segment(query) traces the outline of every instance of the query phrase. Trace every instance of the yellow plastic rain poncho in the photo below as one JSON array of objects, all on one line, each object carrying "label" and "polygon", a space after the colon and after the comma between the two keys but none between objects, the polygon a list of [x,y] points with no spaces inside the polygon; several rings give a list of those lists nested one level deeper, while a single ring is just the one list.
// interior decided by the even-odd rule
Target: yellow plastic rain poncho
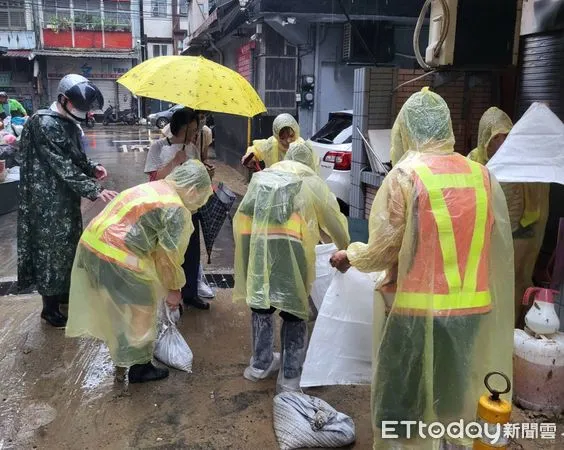
[{"label": "yellow plastic rain poncho", "polygon": [[299,162],[307,166],[313,170],[317,174],[319,174],[320,164],[320,158],[315,152],[310,142],[308,141],[301,141],[290,144],[289,149],[285,157],[285,160],[290,160]]},{"label": "yellow plastic rain poncho", "polygon": [[278,162],[284,160],[285,155],[287,150],[282,147],[279,142],[279,133],[286,127],[291,128],[294,133],[295,142],[303,142],[303,140],[300,136],[300,129],[299,125],[292,115],[284,113],[276,117],[273,123],[273,136],[267,139],[255,140],[252,146],[247,149],[246,156],[253,152],[257,161],[264,161],[266,169],[267,168]]},{"label": "yellow plastic rain poncho", "polygon": [[[549,210],[549,195],[550,185],[542,183],[500,183],[506,197],[514,240],[515,264],[515,308],[516,320],[519,321],[522,308],[522,300],[526,289],[533,285],[533,274],[536,262],[543,242],[545,229]],[[483,115],[480,121],[478,137],[478,147],[468,155],[470,159],[485,165],[493,155],[489,155],[488,147],[492,138],[499,134],[507,135],[513,126],[511,119],[499,108],[491,107]]]},{"label": "yellow plastic rain poncho", "polygon": [[68,320],[66,335],[70,337],[90,336],[103,340],[109,348],[111,356],[116,366],[125,367],[150,361],[156,336],[156,315],[159,301],[165,298],[169,290],[178,290],[183,287],[186,281],[181,265],[193,229],[191,213],[203,206],[212,193],[211,182],[204,165],[196,161],[189,161],[174,170],[165,180],[140,185],[122,192],[91,222],[82,235],[77,251],[72,272]]},{"label": "yellow plastic rain poncho", "polygon": [[[454,138],[448,106],[440,96],[425,89],[409,98],[399,113],[392,132],[392,160],[395,166],[385,179],[374,200],[369,223],[369,244],[353,243],[346,252],[352,266],[364,272],[386,271],[377,287],[374,311],[387,311],[384,327],[375,327],[374,345],[375,351],[372,405],[376,449],[439,449],[439,442],[430,438],[423,441],[412,432],[412,439],[407,439],[406,429],[398,425],[393,432],[399,439],[382,439],[382,421],[420,420],[429,423],[436,421],[446,424],[455,420],[475,420],[478,399],[484,392],[483,378],[489,371],[501,371],[512,377],[513,316],[512,299],[513,253],[508,215],[503,193],[497,181],[482,167],[454,152]],[[375,317],[375,324],[382,323],[381,317]],[[471,444],[471,438],[457,444]]]},{"label": "yellow plastic rain poncho", "polygon": [[243,200],[234,218],[235,258],[235,287],[233,295],[234,301],[246,301],[251,308],[266,309],[273,307],[307,320],[309,315],[308,299],[315,276],[315,246],[320,242],[320,229],[330,236],[338,248],[345,249],[349,242],[347,220],[340,212],[338,203],[326,184],[311,168],[297,161],[286,160],[254,175]]}]

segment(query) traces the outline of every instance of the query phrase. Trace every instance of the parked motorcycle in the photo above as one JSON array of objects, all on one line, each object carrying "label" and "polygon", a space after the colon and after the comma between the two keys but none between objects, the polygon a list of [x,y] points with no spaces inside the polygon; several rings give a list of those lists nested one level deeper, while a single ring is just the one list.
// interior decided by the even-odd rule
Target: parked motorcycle
[{"label": "parked motorcycle", "polygon": [[138,124],[139,118],[134,110],[129,109],[120,111],[116,114],[114,112],[114,107],[110,104],[104,112],[103,125],[106,126],[113,122],[117,124],[124,123],[130,125]]},{"label": "parked motorcycle", "polygon": [[86,118],[86,126],[89,128],[94,128],[96,122],[94,117],[94,113],[92,112],[88,112]]}]

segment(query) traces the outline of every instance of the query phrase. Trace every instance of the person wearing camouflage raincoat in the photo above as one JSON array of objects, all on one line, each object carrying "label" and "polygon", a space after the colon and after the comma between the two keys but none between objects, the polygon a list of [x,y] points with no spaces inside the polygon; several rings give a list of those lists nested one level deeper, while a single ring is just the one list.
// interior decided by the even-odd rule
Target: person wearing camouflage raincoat
[{"label": "person wearing camouflage raincoat", "polygon": [[105,169],[89,160],[82,150],[81,131],[77,122],[86,118],[86,113],[92,109],[102,109],[104,100],[98,88],[80,75],[66,75],[59,84],[58,99],[48,110],[38,111],[26,124],[22,133],[18,223],[18,286],[20,290],[35,286],[43,299],[42,318],[55,327],[65,327],[67,318],[59,311],[59,304],[68,302],[71,272],[76,248],[82,232],[81,197],[95,201],[99,197],[105,201],[111,199],[116,193],[104,190],[93,178],[102,179],[108,175]]}]

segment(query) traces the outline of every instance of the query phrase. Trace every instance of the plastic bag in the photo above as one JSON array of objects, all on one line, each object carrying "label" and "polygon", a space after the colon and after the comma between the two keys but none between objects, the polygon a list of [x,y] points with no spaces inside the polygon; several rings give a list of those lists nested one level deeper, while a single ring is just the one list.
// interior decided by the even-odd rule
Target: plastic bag
[{"label": "plastic bag", "polygon": [[164,306],[165,316],[161,326],[161,331],[155,345],[154,354],[155,358],[166,365],[173,368],[191,373],[192,369],[193,353],[177,328],[174,319],[178,320],[179,312],[177,311],[172,312],[167,306]]},{"label": "plastic bag", "polygon": [[372,380],[372,359],[374,292],[377,274],[366,274],[352,268],[346,274],[336,273],[326,294],[315,324],[303,369],[300,386],[305,387],[335,385],[370,384]]},{"label": "plastic bag", "polygon": [[336,272],[336,269],[332,268],[329,261],[331,257],[338,249],[334,244],[324,244],[316,246],[316,278],[312,286],[311,294],[310,294],[314,304],[318,311],[319,311],[326,293]]},{"label": "plastic bag", "polygon": [[277,395],[274,399],[273,416],[274,428],[280,449],[287,450],[302,448],[334,448],[346,446],[354,442],[356,438],[354,422],[350,417],[337,411],[326,402],[318,398],[297,392],[287,392]]}]

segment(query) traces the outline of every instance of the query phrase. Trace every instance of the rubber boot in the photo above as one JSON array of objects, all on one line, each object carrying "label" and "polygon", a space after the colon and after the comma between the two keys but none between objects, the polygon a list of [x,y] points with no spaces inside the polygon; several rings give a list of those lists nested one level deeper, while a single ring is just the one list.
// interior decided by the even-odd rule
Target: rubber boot
[{"label": "rubber boot", "polygon": [[156,367],[150,362],[143,364],[137,364],[130,367],[128,377],[130,383],[141,383],[160,380],[166,378],[169,374],[169,370],[166,368],[160,368]]},{"label": "rubber boot", "polygon": [[280,367],[280,353],[273,353],[274,341],[274,319],[273,314],[263,314],[252,312],[252,339],[253,355],[250,360],[250,365],[244,370],[244,377],[248,380],[256,382],[262,379],[265,379],[273,375]]},{"label": "rubber boot", "polygon": [[59,311],[59,296],[42,296],[43,308],[41,314],[41,318],[51,325],[56,328],[66,328],[67,318]]},{"label": "rubber boot", "polygon": [[305,321],[284,321],[282,325],[281,334],[282,356],[281,355],[282,366],[278,376],[276,389],[277,393],[288,392],[301,392],[300,386],[300,382],[303,364],[306,356],[308,335],[307,324]]},{"label": "rubber boot", "polygon": [[69,294],[67,293],[65,294],[58,295],[59,310],[64,316],[68,318],[69,300]]}]

